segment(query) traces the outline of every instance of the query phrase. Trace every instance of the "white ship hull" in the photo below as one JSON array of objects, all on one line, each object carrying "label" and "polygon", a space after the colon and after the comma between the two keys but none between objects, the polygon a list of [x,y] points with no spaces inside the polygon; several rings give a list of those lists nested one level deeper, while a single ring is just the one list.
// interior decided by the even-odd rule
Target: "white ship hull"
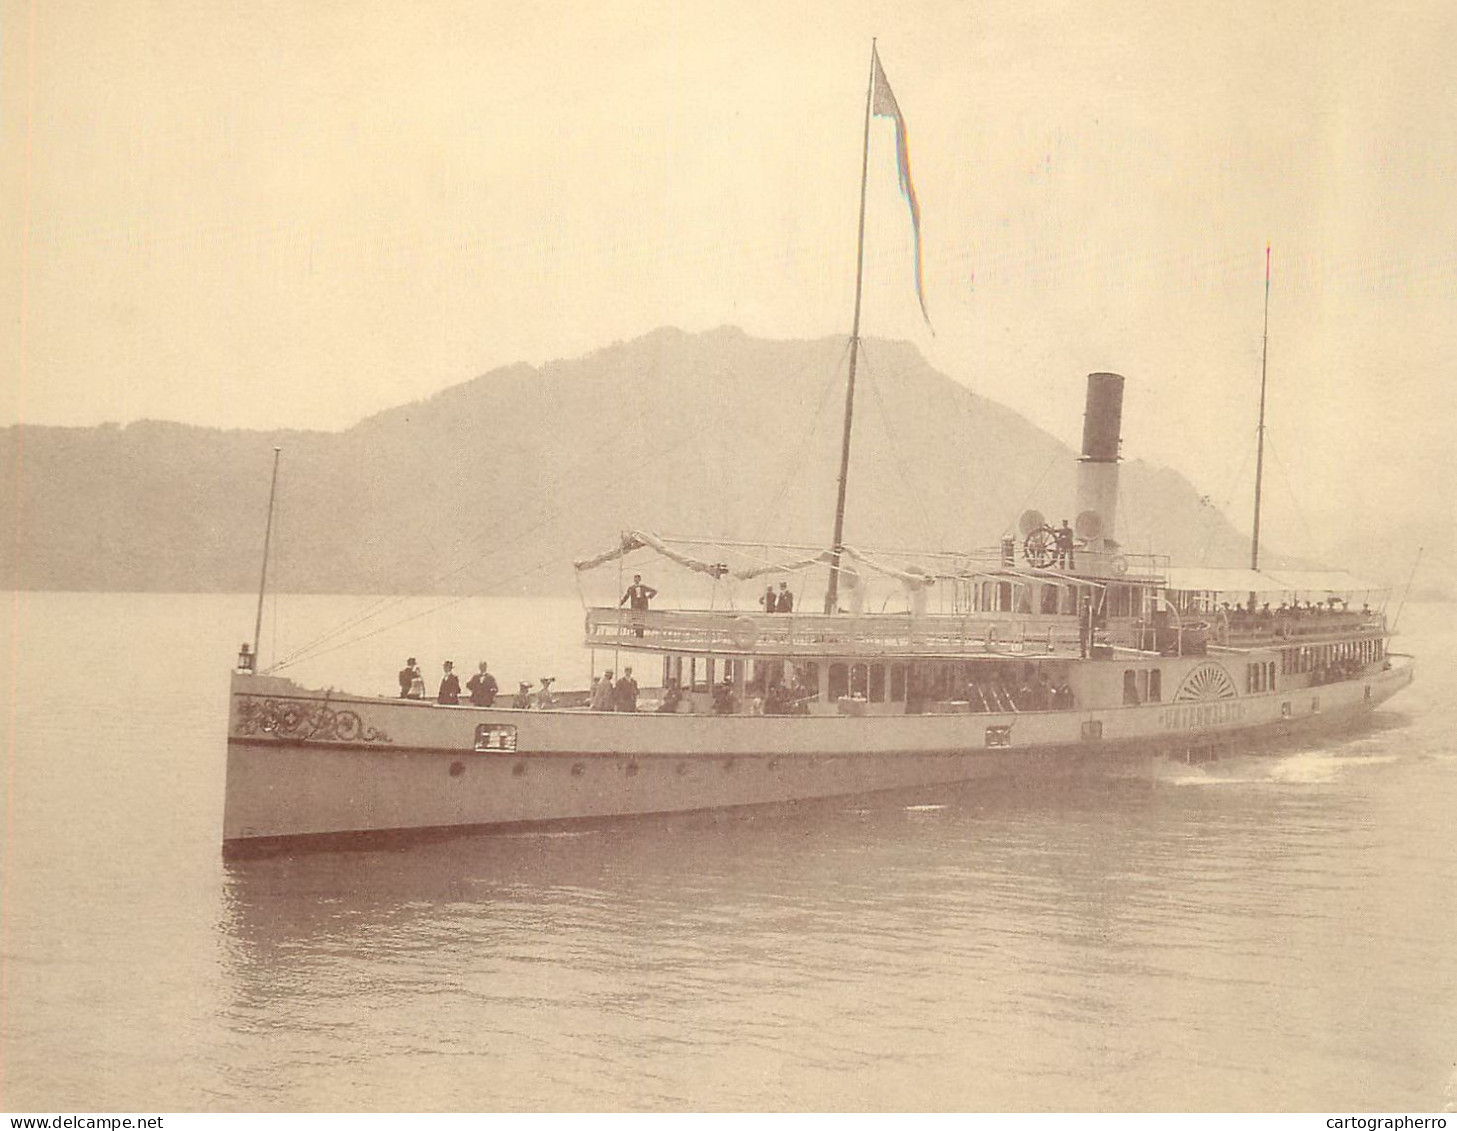
[{"label": "white ship hull", "polygon": [[485,827],[760,805],[959,782],[994,775],[1065,772],[1103,766],[1119,772],[1163,758],[1194,759],[1319,729],[1348,727],[1412,680],[1410,658],[1392,655],[1389,667],[1336,683],[1214,699],[1094,709],[997,714],[977,713],[781,716],[595,713],[582,710],[523,710],[457,706],[306,690],[282,678],[234,676],[229,731],[223,842],[231,856],[303,840],[413,830]]}]

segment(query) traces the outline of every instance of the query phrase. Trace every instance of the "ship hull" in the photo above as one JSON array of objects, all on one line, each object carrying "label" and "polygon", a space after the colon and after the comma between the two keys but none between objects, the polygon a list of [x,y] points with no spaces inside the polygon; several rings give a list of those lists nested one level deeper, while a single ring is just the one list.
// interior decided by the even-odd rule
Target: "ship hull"
[{"label": "ship hull", "polygon": [[1068,711],[784,717],[624,714],[479,708],[350,696],[301,688],[284,679],[235,676],[230,714],[223,847],[227,856],[382,834],[512,826],[775,804],[883,791],[919,789],[998,776],[1141,772],[1162,760],[1197,761],[1323,730],[1347,729],[1412,680],[1411,660],[1393,655],[1390,667],[1324,686],[1212,700]]}]

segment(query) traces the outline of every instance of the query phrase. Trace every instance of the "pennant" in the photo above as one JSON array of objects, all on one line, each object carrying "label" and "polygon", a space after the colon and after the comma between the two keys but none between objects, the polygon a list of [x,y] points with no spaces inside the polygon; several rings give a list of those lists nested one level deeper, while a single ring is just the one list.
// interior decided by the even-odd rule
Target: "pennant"
[{"label": "pennant", "polygon": [[931,325],[924,300],[919,207],[910,174],[906,125],[903,116],[883,70],[877,50],[873,47],[872,113],[876,116],[891,118],[895,123],[899,185],[910,212],[915,244],[915,281],[918,300],[927,326]]}]

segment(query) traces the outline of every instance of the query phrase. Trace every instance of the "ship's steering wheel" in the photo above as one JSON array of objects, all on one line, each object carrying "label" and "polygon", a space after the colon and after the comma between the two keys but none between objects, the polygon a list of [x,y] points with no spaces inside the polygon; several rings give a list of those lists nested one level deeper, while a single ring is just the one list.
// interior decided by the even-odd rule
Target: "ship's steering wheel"
[{"label": "ship's steering wheel", "polygon": [[1023,547],[1027,564],[1036,568],[1047,568],[1052,565],[1057,553],[1056,530],[1051,525],[1044,523],[1033,528],[1025,537]]}]

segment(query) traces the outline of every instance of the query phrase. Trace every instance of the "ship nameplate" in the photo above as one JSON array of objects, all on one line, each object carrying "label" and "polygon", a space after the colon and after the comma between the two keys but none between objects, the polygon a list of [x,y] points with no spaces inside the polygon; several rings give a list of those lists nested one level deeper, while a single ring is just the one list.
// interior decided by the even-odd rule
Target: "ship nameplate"
[{"label": "ship nameplate", "polygon": [[474,750],[478,752],[514,752],[517,748],[517,729],[514,725],[487,723],[478,725],[475,730]]}]

